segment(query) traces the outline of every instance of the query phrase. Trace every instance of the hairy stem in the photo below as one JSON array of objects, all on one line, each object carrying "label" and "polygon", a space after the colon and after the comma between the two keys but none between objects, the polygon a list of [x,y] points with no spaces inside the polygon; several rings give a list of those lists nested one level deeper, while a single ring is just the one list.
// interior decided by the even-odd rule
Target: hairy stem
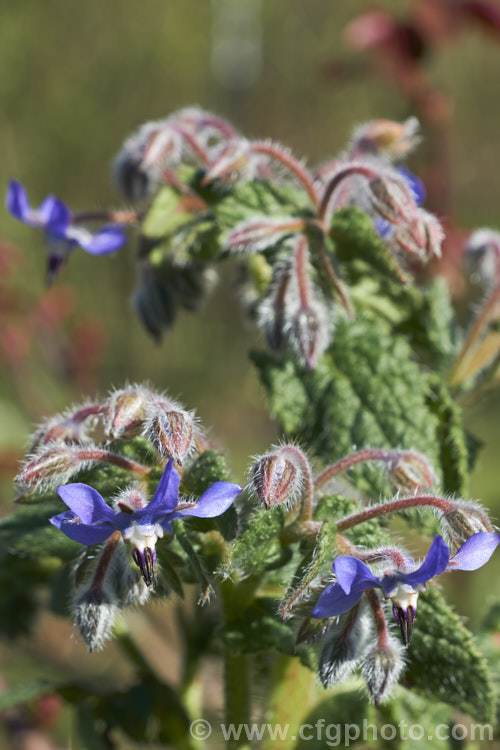
[{"label": "hairy stem", "polygon": [[82,448],[76,452],[76,457],[83,461],[87,460],[113,464],[132,473],[136,474],[141,477],[145,477],[149,475],[151,468],[120,455],[98,448]]},{"label": "hairy stem", "polygon": [[339,532],[344,531],[368,520],[395,512],[405,510],[414,507],[434,507],[446,512],[453,509],[454,504],[446,499],[434,496],[414,496],[412,497],[399,499],[371,507],[340,520],[337,524],[337,528]]},{"label": "hairy stem", "polygon": [[286,167],[297,179],[305,189],[309,196],[314,207],[318,206],[318,195],[311,175],[292,155],[283,149],[278,148],[272,144],[263,142],[253,142],[250,148],[253,153],[266,155],[278,161]]}]

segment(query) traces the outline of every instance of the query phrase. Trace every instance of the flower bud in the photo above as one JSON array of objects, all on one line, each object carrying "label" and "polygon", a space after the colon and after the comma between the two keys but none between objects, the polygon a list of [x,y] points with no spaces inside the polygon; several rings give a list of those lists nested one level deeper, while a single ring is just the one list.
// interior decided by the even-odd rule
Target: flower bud
[{"label": "flower bud", "polygon": [[313,369],[316,362],[320,355],[324,353],[329,343],[329,333],[327,320],[323,309],[316,305],[314,307],[300,308],[291,321],[291,325],[289,331],[289,339],[300,356],[305,362],[309,370]]},{"label": "flower bud", "polygon": [[364,124],[354,130],[351,150],[357,154],[362,153],[386,156],[390,158],[399,158],[408,155],[418,143],[420,139],[418,135],[419,123],[416,117],[411,117],[402,123],[390,120],[376,120]]},{"label": "flower bud", "polygon": [[471,536],[480,532],[491,532],[492,528],[487,515],[483,508],[479,504],[472,501],[453,501],[453,508],[448,511],[440,511],[438,513],[443,535],[449,546],[453,545],[458,549]]},{"label": "flower bud", "polygon": [[300,495],[303,489],[305,480],[304,471],[304,464],[308,462],[303,453],[294,446],[278,446],[273,450],[259,458],[250,470],[250,487],[257,495],[267,510],[283,503],[291,506]]},{"label": "flower bud", "polygon": [[195,439],[197,431],[194,412],[186,411],[173,402],[158,402],[148,408],[148,417],[145,428],[145,433],[161,454],[167,458],[173,458],[180,466],[195,448]]},{"label": "flower bud", "polygon": [[89,440],[88,434],[94,420],[84,421],[73,420],[70,416],[60,415],[44,421],[35,432],[32,439],[31,452],[38,451],[41,447],[51,443],[82,444]]},{"label": "flower bud", "polygon": [[372,207],[379,216],[394,224],[412,221],[417,209],[411,190],[402,179],[396,176],[382,175],[372,178],[369,182],[369,188]]},{"label": "flower bud", "polygon": [[138,434],[145,420],[149,394],[147,390],[138,386],[132,386],[127,388],[114,391],[107,401],[104,422],[105,433],[110,437],[114,439],[127,436],[128,437]]},{"label": "flower bud", "polygon": [[412,492],[431,488],[436,485],[438,480],[432,465],[430,461],[422,454],[414,451],[396,453],[396,459],[388,465],[393,479],[399,489]]},{"label": "flower bud", "polygon": [[90,652],[102,649],[107,641],[111,638],[113,625],[119,610],[109,593],[100,588],[91,587],[78,596],[73,605],[73,616],[74,622],[87,646]]},{"label": "flower bud", "polygon": [[367,618],[360,616],[358,608],[342,617],[329,631],[319,659],[319,676],[325,688],[346,678],[356,667],[365,646],[369,631]]},{"label": "flower bud", "polygon": [[396,251],[415,256],[422,261],[427,261],[433,258],[441,258],[441,246],[444,235],[441,225],[435,216],[422,209],[417,209],[413,218],[406,223],[395,226],[393,234],[390,237],[390,241]]},{"label": "flower bud", "polygon": [[245,139],[239,139],[226,142],[219,151],[215,159],[210,166],[203,180],[204,184],[216,183],[228,184],[232,184],[241,179],[251,179],[253,175],[253,160],[250,159],[249,144]]},{"label": "flower bud", "polygon": [[75,473],[90,466],[92,462],[88,458],[82,459],[80,455],[81,446],[73,446],[56,443],[52,443],[45,446],[41,452],[30,455],[15,479],[15,483],[30,489],[45,489],[54,488],[60,484],[65,484]]},{"label": "flower bud", "polygon": [[404,667],[403,650],[399,643],[389,635],[385,644],[377,643],[366,653],[361,664],[361,671],[366,683],[371,697],[375,706],[389,698],[393,687],[397,682]]}]

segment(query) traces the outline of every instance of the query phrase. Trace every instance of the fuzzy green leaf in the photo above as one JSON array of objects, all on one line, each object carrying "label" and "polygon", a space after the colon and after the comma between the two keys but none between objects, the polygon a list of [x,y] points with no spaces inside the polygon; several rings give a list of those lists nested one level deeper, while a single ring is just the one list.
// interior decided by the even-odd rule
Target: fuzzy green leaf
[{"label": "fuzzy green leaf", "polygon": [[307,215],[310,211],[310,205],[308,197],[303,193],[298,191],[292,187],[282,185],[278,187],[267,181],[256,180],[251,182],[237,184],[217,205],[215,212],[219,226],[223,229],[230,229],[243,221],[260,216]]},{"label": "fuzzy green leaf", "polygon": [[495,701],[492,681],[484,658],[478,651],[471,634],[442,597],[437,588],[431,588],[419,597],[418,612],[412,643],[408,653],[409,661],[406,679],[410,685],[435,700],[440,700],[469,714],[478,721],[488,722],[493,719],[495,708]]},{"label": "fuzzy green leaf", "polygon": [[63,511],[67,507],[61,502],[53,501],[49,503],[20,506],[16,512],[0,521],[0,556],[11,554],[23,557],[35,559],[45,557],[57,557],[63,560],[69,560],[75,557],[82,548],[79,544],[71,540],[49,523],[49,518]]}]

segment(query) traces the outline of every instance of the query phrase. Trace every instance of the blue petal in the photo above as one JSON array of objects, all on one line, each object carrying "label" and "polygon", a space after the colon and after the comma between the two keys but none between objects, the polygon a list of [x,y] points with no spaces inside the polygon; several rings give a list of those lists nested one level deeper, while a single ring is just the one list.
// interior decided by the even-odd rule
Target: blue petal
[{"label": "blue petal", "polygon": [[94,488],[82,483],[73,483],[66,485],[60,486],[56,489],[60,497],[75,515],[75,517],[80,518],[83,524],[93,524],[105,521],[113,523],[115,517],[115,513],[105,502],[100,494]]},{"label": "blue petal", "polygon": [[352,588],[360,584],[366,584],[372,587],[380,587],[380,580],[373,574],[368,566],[358,559],[352,556],[344,555],[337,558],[334,562],[333,567],[338,583],[346,594],[350,593]]},{"label": "blue petal", "polygon": [[30,211],[30,206],[24,186],[19,182],[15,180],[11,180],[9,184],[6,196],[6,208],[15,218],[26,223],[26,218]]},{"label": "blue petal", "polygon": [[49,519],[51,524],[60,530],[71,539],[77,542],[88,546],[100,543],[106,540],[113,533],[114,529],[111,525],[102,526],[98,526],[90,524],[81,523],[72,511],[67,511]]},{"label": "blue petal", "polygon": [[448,566],[448,570],[465,570],[469,571],[478,569],[486,563],[490,558],[500,542],[500,534],[487,532],[479,532],[470,537],[460,548],[450,561]]},{"label": "blue petal", "polygon": [[122,226],[115,225],[111,227],[105,228],[94,234],[87,229],[71,226],[66,233],[67,238],[77,243],[83,249],[87,252],[94,255],[103,255],[111,253],[121,248],[126,242],[126,237]]},{"label": "blue petal", "polygon": [[169,520],[173,520],[174,517],[193,516],[203,518],[210,518],[222,515],[232,504],[242,490],[239,485],[222,481],[218,481],[211,485],[203,494],[195,505],[184,510],[181,508],[176,511],[174,516],[170,516]]},{"label": "blue petal", "polygon": [[349,595],[345,593],[339,584],[334,583],[327,587],[320,597],[311,615],[317,619],[336,616],[349,610],[358,602],[366,588],[371,588],[368,585],[354,586]]},{"label": "blue petal", "polygon": [[397,574],[397,579],[401,582],[414,586],[425,582],[445,571],[449,560],[449,549],[443,539],[440,535],[436,535],[426,556],[421,566],[413,572],[405,574]]},{"label": "blue petal", "polygon": [[165,467],[154,495],[152,499],[145,510],[152,511],[160,510],[164,512],[170,512],[174,510],[178,503],[178,496],[180,480],[179,474],[174,467],[172,458],[170,459]]},{"label": "blue petal", "polygon": [[59,238],[65,237],[68,228],[72,218],[70,209],[65,203],[53,196],[48,196],[38,210],[39,215],[44,217],[44,223],[49,234]]}]

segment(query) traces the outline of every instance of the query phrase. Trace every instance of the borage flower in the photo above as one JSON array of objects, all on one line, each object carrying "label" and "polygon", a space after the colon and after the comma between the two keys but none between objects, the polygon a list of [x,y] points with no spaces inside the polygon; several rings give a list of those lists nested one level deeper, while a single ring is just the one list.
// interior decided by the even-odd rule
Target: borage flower
[{"label": "borage flower", "polygon": [[327,587],[320,597],[312,614],[317,619],[337,616],[351,609],[359,600],[366,589],[380,588],[386,599],[392,599],[394,616],[399,625],[405,645],[409,645],[416,613],[418,594],[429,580],[447,570],[476,570],[487,562],[500,542],[500,533],[480,532],[470,537],[450,560],[450,550],[440,535],[435,536],[430,548],[422,564],[417,569],[412,559],[407,559],[407,570],[389,570],[381,576],[376,576],[367,565],[357,558],[346,555],[338,557],[333,564],[336,581]]},{"label": "borage flower", "polygon": [[49,195],[37,209],[32,208],[29,202],[25,188],[20,182],[13,180],[9,183],[6,198],[6,207],[12,216],[30,226],[44,230],[49,241],[48,264],[50,278],[56,273],[62,265],[69,252],[77,246],[93,255],[104,255],[120,249],[126,242],[123,225],[117,224],[106,226],[94,233],[87,229],[74,224],[72,212],[66,204],[53,195]]},{"label": "borage flower", "polygon": [[140,569],[147,586],[154,586],[154,569],[156,561],[155,545],[158,539],[163,537],[164,532],[171,533],[171,522],[178,518],[194,516],[202,518],[217,517],[226,511],[241,491],[241,487],[232,483],[220,481],[211,485],[196,503],[177,503],[180,478],[171,459],[166,466],[153,498],[148,503],[138,490],[125,491],[117,500],[117,509],[112,509],[95,489],[83,483],[75,483],[58,487],[57,492],[70,510],[50,518],[50,522],[73,540],[88,546],[104,542],[117,530],[121,532],[124,541],[131,543],[133,559]]}]

